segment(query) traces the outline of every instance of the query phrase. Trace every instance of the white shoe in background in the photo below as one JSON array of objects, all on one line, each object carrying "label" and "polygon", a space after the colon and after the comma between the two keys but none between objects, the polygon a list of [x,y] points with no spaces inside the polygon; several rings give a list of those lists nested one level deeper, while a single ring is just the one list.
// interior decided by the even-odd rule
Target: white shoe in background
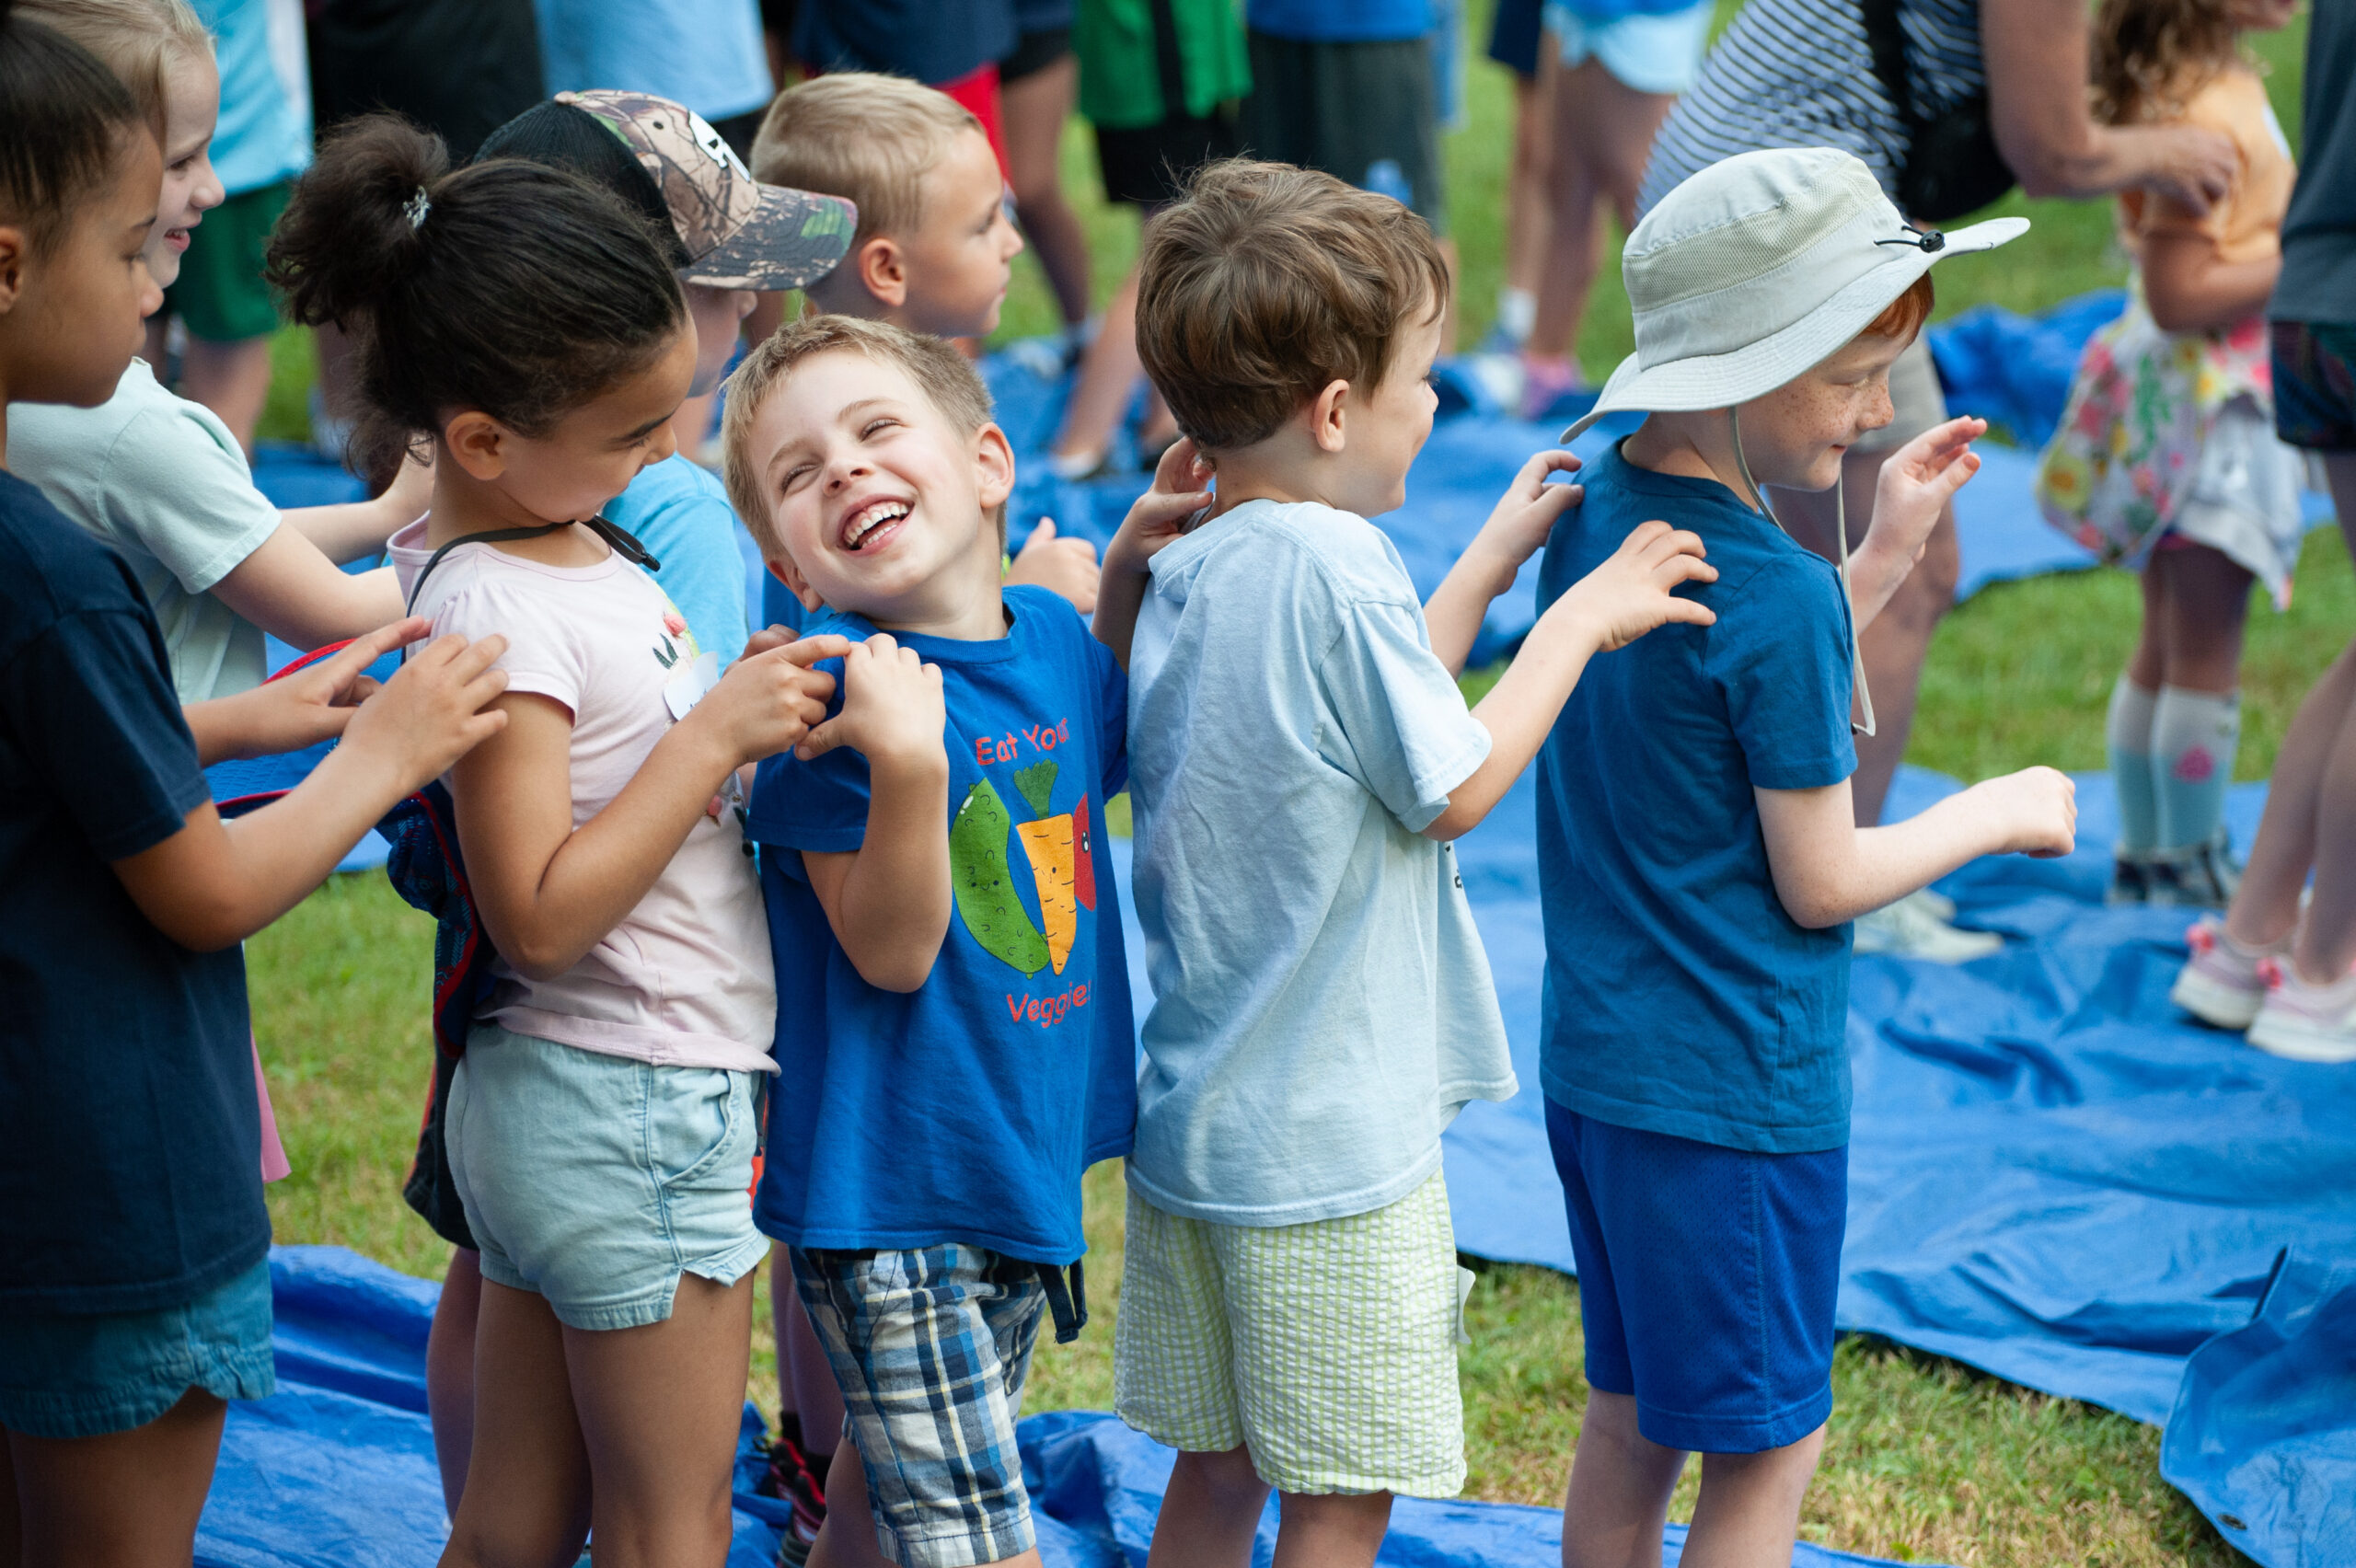
[{"label": "white shoe in background", "polygon": [[2000,951],[2004,940],[1996,933],[1962,930],[1940,917],[1920,891],[1860,917],[1854,922],[1854,951],[1957,965]]}]

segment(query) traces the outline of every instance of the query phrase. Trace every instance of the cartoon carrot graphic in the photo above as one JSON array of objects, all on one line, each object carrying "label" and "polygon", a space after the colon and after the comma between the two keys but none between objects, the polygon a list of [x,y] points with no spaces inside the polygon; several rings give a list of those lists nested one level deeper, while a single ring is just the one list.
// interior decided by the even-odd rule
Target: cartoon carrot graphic
[{"label": "cartoon carrot graphic", "polygon": [[1074,818],[1068,813],[1015,825],[1034,873],[1050,959],[1057,974],[1062,973],[1076,938],[1075,858]]}]

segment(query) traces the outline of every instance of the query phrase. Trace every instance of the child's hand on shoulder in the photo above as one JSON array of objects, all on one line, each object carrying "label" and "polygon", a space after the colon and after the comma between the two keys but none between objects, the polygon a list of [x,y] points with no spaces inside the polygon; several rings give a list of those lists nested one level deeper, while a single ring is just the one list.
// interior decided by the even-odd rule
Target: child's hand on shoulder
[{"label": "child's hand on shoulder", "polygon": [[2052,767],[2039,766],[1978,783],[1969,792],[1990,816],[1997,839],[1996,853],[2020,853],[2038,858],[2054,858],[2073,852],[2077,817],[2073,780]]},{"label": "child's hand on shoulder", "polygon": [[1095,548],[1090,540],[1075,536],[1059,536],[1053,519],[1042,516],[1020,551],[1013,558],[1005,577],[1006,583],[1043,587],[1068,600],[1082,616],[1092,615],[1097,602],[1101,571]]},{"label": "child's hand on shoulder", "polygon": [[1568,450],[1555,449],[1537,453],[1526,461],[1504,492],[1465,554],[1485,561],[1496,582],[1492,596],[1507,589],[1524,563],[1544,545],[1561,514],[1583,500],[1584,487],[1576,483],[1549,483],[1551,473],[1577,471],[1582,461]]},{"label": "child's hand on shoulder", "polygon": [[1676,622],[1703,626],[1715,624],[1715,612],[1695,600],[1675,596],[1673,591],[1682,583],[1715,582],[1718,571],[1703,559],[1704,547],[1699,536],[1657,520],[1641,524],[1613,554],[1566,591],[1547,612],[1578,619],[1588,626],[1597,651],[1615,651],[1664,623]]},{"label": "child's hand on shoulder", "polygon": [[812,729],[796,748],[796,757],[808,761],[843,745],[858,751],[868,759],[871,768],[946,766],[945,707],[941,669],[887,634],[879,631],[849,648],[844,661],[844,704],[838,714]]},{"label": "child's hand on shoulder", "polygon": [[332,656],[232,697],[190,705],[191,728],[218,738],[217,757],[248,758],[298,751],[342,735],[356,711],[379,687],[365,672],[379,657],[422,639],[430,631],[430,621],[413,616],[354,639]]},{"label": "child's hand on shoulder", "polygon": [[1911,566],[1919,559],[1943,509],[1981,467],[1981,458],[1970,450],[1970,443],[1988,430],[1985,421],[1964,416],[1934,427],[1899,447],[1883,464],[1877,482],[1874,512],[1865,546],[1889,550]]},{"label": "child's hand on shoulder", "polygon": [[[378,760],[399,777],[403,794],[446,772],[463,755],[506,726],[507,713],[490,707],[507,687],[507,674],[494,666],[509,643],[497,633],[473,641],[451,633],[414,650],[396,674],[363,700],[344,728],[341,751]],[[422,636],[427,623],[413,617],[358,640],[339,658],[321,666],[323,672],[381,639],[394,638],[392,644],[374,646],[360,662],[360,669],[390,648]]]},{"label": "child's hand on shoulder", "polygon": [[1106,552],[1103,570],[1142,573],[1152,556],[1183,536],[1195,514],[1212,503],[1213,495],[1208,486],[1213,471],[1207,460],[1201,458],[1191,438],[1182,437],[1164,451],[1157,465],[1152,485],[1133,503]]},{"label": "child's hand on shoulder", "polygon": [[836,687],[833,675],[810,667],[826,659],[844,656],[855,647],[844,637],[831,634],[778,642],[770,630],[748,641],[747,651],[730,665],[720,680],[692,709],[686,722],[699,723],[717,733],[730,770],[794,748],[823,718]]}]

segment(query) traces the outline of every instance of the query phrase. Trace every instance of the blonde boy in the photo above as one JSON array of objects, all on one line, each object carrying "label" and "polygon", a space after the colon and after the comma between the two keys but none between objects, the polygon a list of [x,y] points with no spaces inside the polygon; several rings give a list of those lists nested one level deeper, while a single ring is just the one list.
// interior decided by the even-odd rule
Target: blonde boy
[{"label": "blonde boy", "polygon": [[[1576,491],[1542,481],[1577,461],[1563,451],[1533,457],[1429,605],[1419,605],[1395,549],[1366,518],[1400,505],[1406,471],[1429,432],[1448,272],[1426,225],[1398,202],[1289,166],[1238,162],[1208,167],[1150,230],[1141,269],[1138,341],[1149,374],[1217,478],[1216,500],[1184,533],[1134,513],[1109,548],[1097,632],[1128,663],[1137,902],[1157,995],[1144,1031],[1114,1397],[1124,1420],[1181,1451],[1156,1532],[1153,1563],[1242,1565],[1269,1488],[1284,1493],[1279,1561],[1371,1563],[1395,1494],[1452,1496],[1465,1475],[1454,1343],[1461,1289],[1439,1159],[1439,1135],[1465,1101],[1515,1092],[1502,1021],[1449,842],[1481,821],[1529,761],[1588,658],[1671,619],[1705,622],[1708,613],[1669,590],[1713,576],[1693,538],[1652,523],[1543,617],[1507,676],[1470,712],[1454,683],[1483,615]],[[1193,451],[1184,442],[1164,463],[1167,490]]]}]

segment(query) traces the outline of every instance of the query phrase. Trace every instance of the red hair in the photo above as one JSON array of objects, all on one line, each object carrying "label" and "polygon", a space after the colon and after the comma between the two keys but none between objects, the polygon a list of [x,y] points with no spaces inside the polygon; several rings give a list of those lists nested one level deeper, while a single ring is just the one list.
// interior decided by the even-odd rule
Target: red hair
[{"label": "red hair", "polygon": [[1927,271],[1865,328],[1865,333],[1889,339],[1910,339],[1918,331],[1932,311],[1934,302],[1934,290],[1930,274]]}]

